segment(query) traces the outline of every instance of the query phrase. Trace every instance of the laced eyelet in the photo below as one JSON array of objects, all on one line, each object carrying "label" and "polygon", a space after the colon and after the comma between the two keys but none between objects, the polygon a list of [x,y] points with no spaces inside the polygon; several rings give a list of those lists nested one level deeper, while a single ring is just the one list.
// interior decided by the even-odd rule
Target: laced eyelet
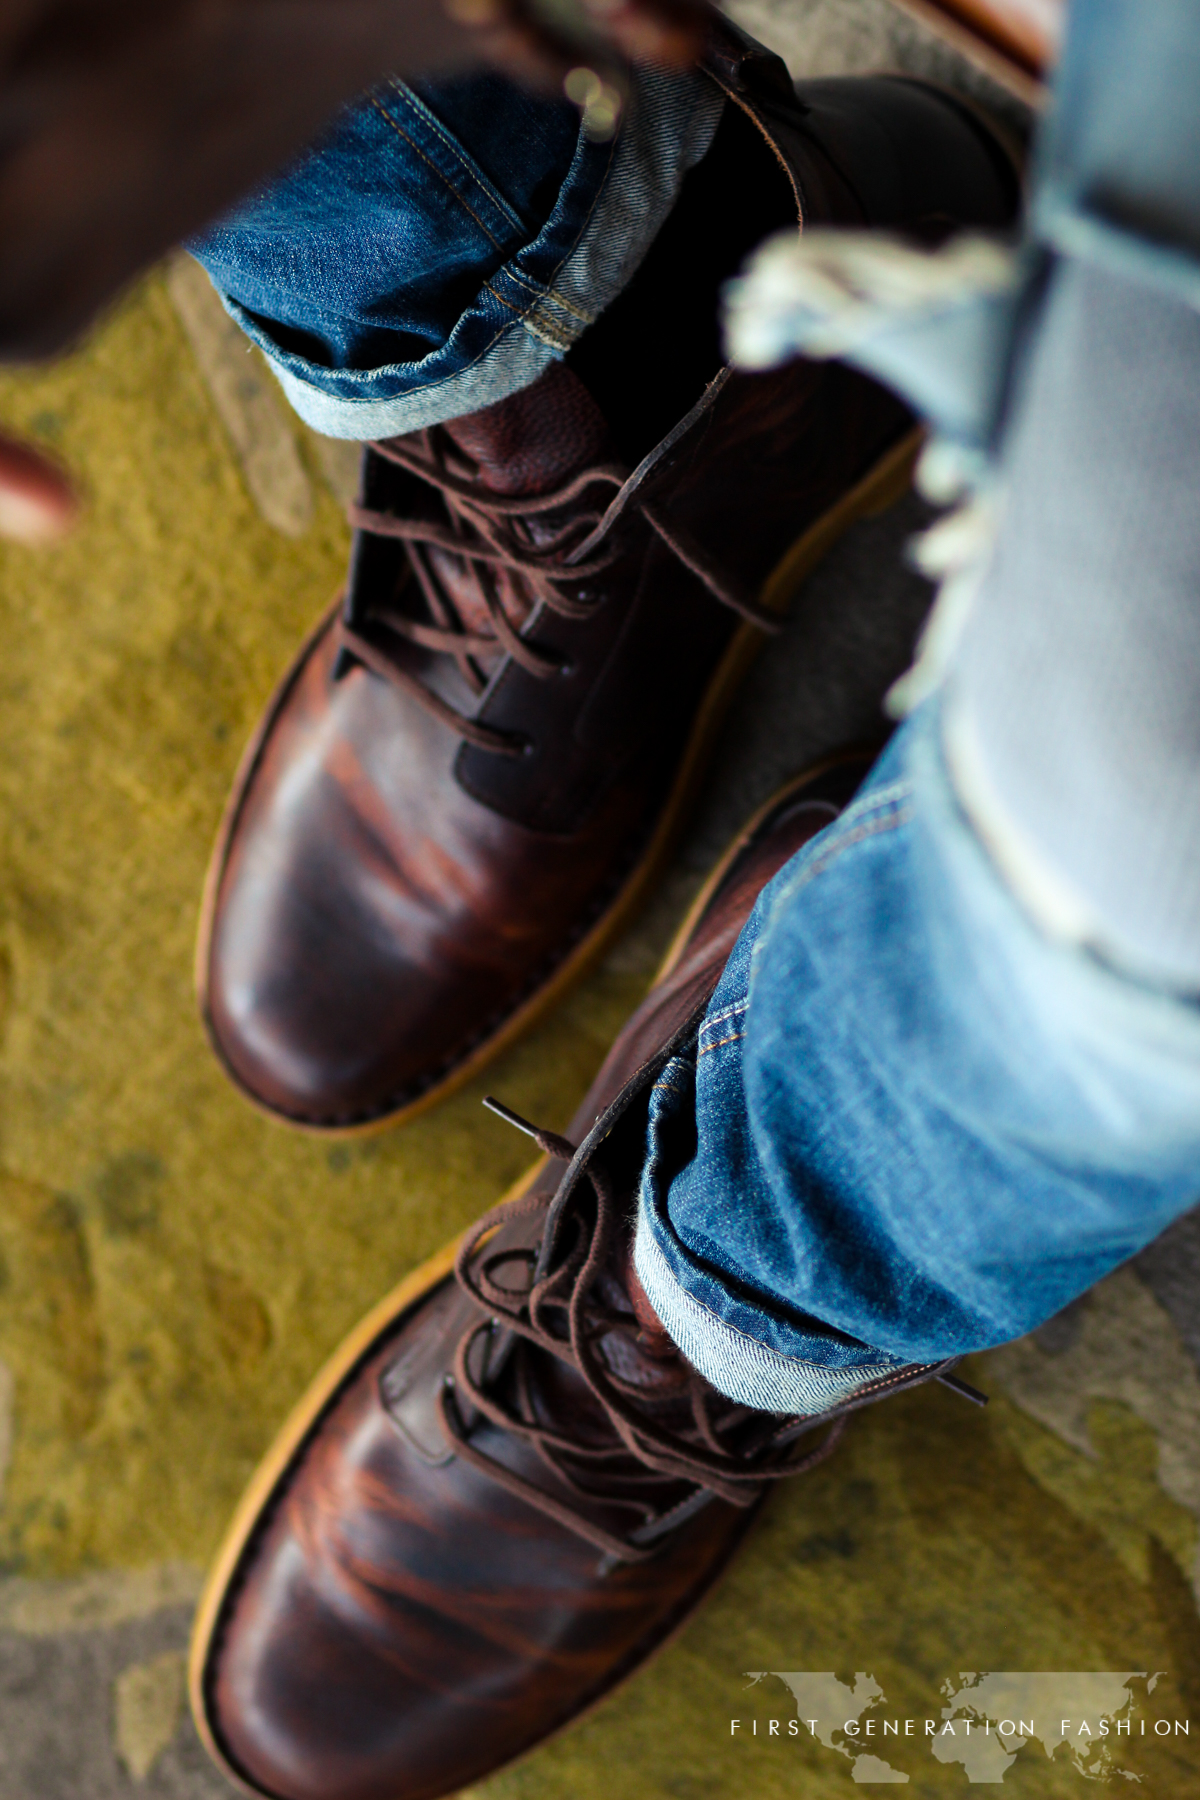
[{"label": "laced eyelet", "polygon": [[[611,602],[616,591],[605,572],[623,553],[609,527],[620,511],[589,509],[579,498],[599,482],[623,489],[629,478],[616,464],[585,469],[548,495],[505,497],[486,492],[469,469],[447,461],[430,432],[374,443],[373,453],[439,493],[441,511],[413,518],[355,501],[347,513],[355,530],[400,545],[406,558],[406,589],[423,607],[402,599],[401,591],[368,607],[363,600],[348,601],[337,626],[341,640],[335,680],[358,665],[391,682],[476,750],[513,759],[538,755],[535,743],[465,715],[424,681],[402,650],[404,641],[429,654],[452,656],[472,694],[481,695],[487,683],[478,659],[496,653],[511,656],[537,681],[576,675],[577,665],[571,658],[560,663],[523,641],[522,631],[505,612],[497,582],[502,571],[529,600],[565,617],[586,618]],[[714,599],[767,631],[777,631],[782,623],[743,596],[681,525],[644,498],[634,502],[646,524]],[[487,617],[464,617],[432,558],[435,551],[469,574]],[[526,514],[541,516],[550,525],[550,536],[537,545],[521,527]]]},{"label": "laced eyelet", "polygon": [[[831,1418],[829,1434],[813,1450],[798,1454],[790,1445],[819,1421],[801,1417],[756,1414],[725,1399],[679,1358],[680,1382],[649,1384],[608,1360],[612,1338],[628,1343],[632,1321],[619,1269],[621,1197],[598,1153],[584,1158],[574,1189],[500,1204],[475,1224],[460,1243],[454,1270],[460,1289],[486,1314],[460,1338],[454,1360],[461,1396],[448,1381],[437,1399],[441,1423],[454,1455],[618,1563],[646,1562],[668,1536],[716,1496],[738,1507],[752,1504],[765,1483],[815,1467],[834,1449],[845,1419]],[[489,1272],[498,1254],[485,1248],[496,1226],[530,1213],[542,1215],[536,1279],[526,1305],[512,1315],[512,1350],[494,1374],[475,1375],[472,1360],[481,1332],[490,1336]],[[528,1445],[567,1484],[568,1494],[552,1492],[472,1441],[463,1408]],[[545,1380],[548,1357],[573,1369],[608,1422],[609,1432],[598,1436],[590,1423],[580,1432],[574,1403],[561,1404],[555,1379]],[[574,1149],[569,1141],[540,1130],[489,1096],[484,1103],[555,1155]],[[595,1517],[595,1503],[641,1515],[620,1537]],[[658,1490],[639,1472],[630,1493],[630,1462],[651,1472]],[[670,1413],[652,1404],[669,1398]],[[692,1490],[678,1499],[680,1482]]]}]

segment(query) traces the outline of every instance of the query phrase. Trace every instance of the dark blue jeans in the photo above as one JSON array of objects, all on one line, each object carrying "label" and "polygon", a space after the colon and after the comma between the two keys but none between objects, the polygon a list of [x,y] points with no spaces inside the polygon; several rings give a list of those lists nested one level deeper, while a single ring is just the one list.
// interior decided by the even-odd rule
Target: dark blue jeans
[{"label": "dark blue jeans", "polygon": [[297,413],[325,435],[361,440],[407,432],[473,411],[525,387],[568,348],[630,279],[670,209],[684,176],[709,148],[725,97],[703,74],[645,73],[636,78],[626,121],[615,140],[601,145],[584,137],[573,105],[531,94],[489,74],[412,86],[390,81],[347,111],[301,162],[190,245],[240,325],[265,352]]}]

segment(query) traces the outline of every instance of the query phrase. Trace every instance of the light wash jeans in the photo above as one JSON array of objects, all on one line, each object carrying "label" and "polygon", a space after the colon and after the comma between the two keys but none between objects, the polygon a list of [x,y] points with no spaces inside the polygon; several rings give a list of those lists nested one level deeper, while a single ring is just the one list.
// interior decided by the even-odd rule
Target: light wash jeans
[{"label": "light wash jeans", "polygon": [[851,806],[783,869],[764,892],[729,961],[690,1055],[675,1056],[655,1086],[635,1248],[639,1277],[671,1336],[715,1386],[747,1404],[779,1411],[817,1411],[899,1363],[932,1361],[1001,1343],[1033,1328],[1147,1243],[1196,1198],[1200,1182],[1200,1008],[1139,984],[1041,933],[1001,882],[953,793],[942,756],[939,702],[930,700],[902,726]]},{"label": "light wash jeans", "polygon": [[[991,696],[1007,690],[1037,628],[1010,571],[1038,572],[1038,542],[1005,543],[1004,496],[1011,533],[1072,503],[1094,518],[1087,443],[1039,414],[1056,374],[1037,353],[1052,324],[1061,334],[1104,281],[1148,296],[1121,352],[1136,362],[1138,330],[1159,331],[1161,305],[1200,307],[1200,7],[1187,1],[1075,0],[1015,280],[901,311],[821,312],[807,297],[773,324],[797,345],[857,328],[851,360],[908,392],[1001,522],[991,556],[947,586],[945,614],[966,611],[934,662],[933,692],[900,729],[855,803],[767,888],[732,957],[690,1055],[676,1057],[657,1084],[639,1210],[635,1263],[650,1300],[672,1335],[715,1386],[752,1406],[807,1412],[838,1402],[898,1362],[926,1362],[995,1345],[1029,1331],[1139,1249],[1200,1197],[1200,1008],[1184,948],[1155,932],[1154,874],[1133,866],[1119,896],[1142,911],[1109,945],[1077,924],[1092,894],[1063,905],[1048,817],[1073,834],[1063,796],[1082,793],[1077,744],[1097,743],[1094,783],[1110,782],[1125,720],[1063,740],[1080,718],[1080,670],[1039,671],[1041,790],[1013,815],[996,797],[1040,785],[985,780],[973,727],[982,713],[1005,750]],[[1146,582],[1124,568],[1124,602],[1146,638],[1191,657],[1187,671],[1157,666],[1158,686],[1200,700],[1200,675],[1190,638],[1138,613],[1142,603],[1195,612],[1195,532],[1175,524],[1162,474],[1138,487],[1136,429],[1153,441],[1157,423],[1132,409],[1125,482],[1116,482],[1105,442],[1104,490],[1142,518],[1113,527],[1116,551],[1136,525],[1138,550],[1156,565]],[[1172,758],[1142,754],[1142,769],[1190,773],[1176,830],[1190,829],[1200,771],[1196,704],[1186,738],[1164,707],[1149,731],[1172,732]],[[1095,697],[1154,721],[1154,656],[1098,676],[1083,666]],[[1200,366],[1177,365],[1171,429],[1194,449]],[[1162,793],[1134,789],[1132,820],[1154,814],[1162,868]],[[1170,916],[1186,932],[1196,911],[1175,885]],[[1039,516],[1027,493],[1033,460],[1048,490]],[[1042,455],[1046,438],[1073,446],[1069,468]],[[1073,617],[1086,641],[1087,593],[1072,592]],[[1046,527],[1046,557],[1071,534]],[[1038,601],[1051,610],[1062,597],[1042,581]],[[1051,709],[1071,693],[1057,740]],[[1109,893],[1114,845],[1099,859]],[[1188,326],[1167,341],[1194,347]],[[1072,870],[1090,867],[1073,843]],[[1154,393],[1172,385],[1156,366]]]},{"label": "light wash jeans", "polygon": [[[766,889],[730,960],[692,1052],[669,1064],[654,1091],[635,1245],[638,1272],[667,1330],[714,1385],[748,1404],[783,1411],[819,1411],[902,1361],[932,1362],[1025,1333],[1150,1240],[1200,1193],[1200,1012],[1193,1000],[1131,979],[1075,944],[1057,941],[1012,894],[961,805],[945,762],[941,697],[934,695],[902,727],[856,801]],[[701,76],[643,76],[629,121],[613,146],[587,145],[566,108],[519,94],[495,77],[413,89],[390,84],[348,113],[311,157],[192,246],[307,420],[332,435],[363,437],[411,430],[500,399],[535,378],[616,295],[647,249],[686,171],[711,143],[722,101]],[[1015,347],[1036,333],[1048,268],[1057,257],[1106,261],[1180,294],[1200,296],[1200,7],[1185,0],[1077,0],[1059,78],[1059,102],[1042,146],[1020,289],[963,305],[970,329],[924,330],[913,356],[895,330],[857,357],[887,379],[913,363],[911,394],[976,457],[1003,456]]]}]

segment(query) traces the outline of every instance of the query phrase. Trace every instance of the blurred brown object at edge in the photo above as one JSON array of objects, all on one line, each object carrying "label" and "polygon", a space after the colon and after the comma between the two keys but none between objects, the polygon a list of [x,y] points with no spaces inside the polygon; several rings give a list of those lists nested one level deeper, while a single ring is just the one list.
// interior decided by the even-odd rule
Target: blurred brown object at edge
[{"label": "blurred brown object at edge", "polygon": [[1032,105],[1041,104],[1045,96],[1045,80],[1055,60],[1066,16],[1066,0],[897,0],[899,4],[937,32],[1023,100]]}]

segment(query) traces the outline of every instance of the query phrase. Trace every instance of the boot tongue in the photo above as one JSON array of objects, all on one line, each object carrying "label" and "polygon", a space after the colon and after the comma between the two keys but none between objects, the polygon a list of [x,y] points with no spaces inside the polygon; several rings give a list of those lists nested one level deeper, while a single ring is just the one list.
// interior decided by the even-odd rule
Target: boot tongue
[{"label": "boot tongue", "polygon": [[445,424],[442,429],[460,451],[476,464],[481,485],[498,494],[539,496],[559,486],[588,465],[613,459],[605,418],[583,383],[561,362],[554,362],[535,383],[498,403]]},{"label": "boot tongue", "polygon": [[[530,386],[496,404],[447,423],[439,429],[474,467],[474,479],[483,490],[501,496],[540,496],[561,486],[586,467],[614,459],[605,419],[584,384],[562,362],[555,362]],[[489,613],[474,570],[452,554],[435,551],[429,557],[468,630],[488,631]],[[510,571],[499,569],[492,580],[511,625],[519,629],[531,611],[531,599],[524,582]],[[562,525],[563,513],[556,510],[553,515],[532,517],[524,525],[533,546],[549,542]]]}]

